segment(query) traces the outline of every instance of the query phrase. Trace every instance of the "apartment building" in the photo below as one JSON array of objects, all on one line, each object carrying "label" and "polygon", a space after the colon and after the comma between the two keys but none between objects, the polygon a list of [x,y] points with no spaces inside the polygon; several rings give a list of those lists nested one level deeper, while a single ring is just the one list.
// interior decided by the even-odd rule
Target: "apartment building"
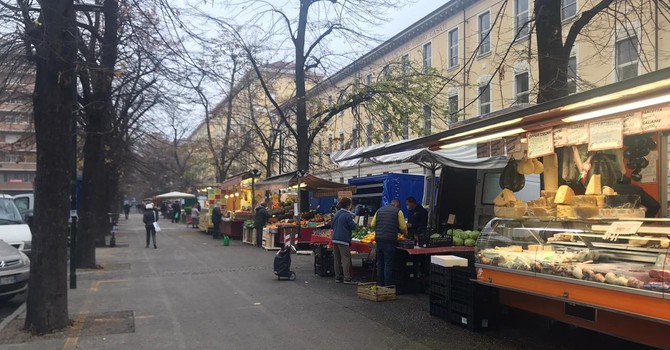
[{"label": "apartment building", "polygon": [[[516,106],[536,103],[538,65],[535,35],[532,31],[533,0],[452,0],[367,53],[314,88],[309,95],[322,104],[336,103],[350,86],[358,84],[374,84],[394,64],[435,69],[445,78],[445,86],[432,102],[409,117],[414,127],[391,125],[381,120],[366,116],[365,108],[355,107],[342,113],[333,119],[315,142],[311,170],[335,181],[392,171],[398,172],[423,173],[423,168],[409,164],[390,166],[365,165],[345,170],[334,166],[328,158],[329,154],[336,151],[403,139],[412,138],[445,130],[471,118],[488,116]],[[568,71],[568,89],[571,94],[652,72],[670,66],[670,23],[664,9],[655,8],[655,1],[633,0],[614,1],[607,13],[595,17],[580,33],[570,55]],[[561,13],[564,37],[583,11],[590,9],[598,0],[561,0]]]},{"label": "apartment building", "polygon": [[[251,70],[241,77],[236,85],[234,94],[229,94],[210,111],[209,134],[206,120],[200,123],[187,139],[197,150],[195,154],[197,171],[200,175],[202,184],[216,183],[216,168],[212,160],[212,152],[208,141],[211,136],[213,147],[219,156],[226,129],[229,102],[232,97],[232,113],[229,144],[229,153],[234,159],[226,174],[235,174],[255,168],[261,170],[264,178],[269,173],[275,175],[284,169],[288,170],[290,165],[281,164],[291,160],[291,148],[285,128],[281,128],[281,122],[270,100],[263,89],[255,72]],[[261,72],[273,98],[278,104],[283,104],[295,96],[294,73],[294,64],[280,61],[261,66]],[[274,138],[274,147],[268,146]]]},{"label": "apartment building", "polygon": [[0,69],[0,193],[13,194],[32,192],[36,171],[36,148],[34,136],[34,128],[32,122],[32,94],[34,87],[34,74],[27,65],[20,60],[5,61]]}]

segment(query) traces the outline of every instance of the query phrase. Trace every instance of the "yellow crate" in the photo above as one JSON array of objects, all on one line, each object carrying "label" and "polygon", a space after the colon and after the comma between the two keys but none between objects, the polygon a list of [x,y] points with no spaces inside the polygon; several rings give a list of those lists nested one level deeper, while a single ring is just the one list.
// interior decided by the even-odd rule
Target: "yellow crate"
[{"label": "yellow crate", "polygon": [[[357,289],[357,293],[358,297],[362,299],[369,300],[377,302],[382,301],[394,300],[397,298],[395,286],[382,287],[377,285],[374,281],[370,283],[359,283]],[[377,286],[376,290],[371,290],[368,288],[372,286]]]}]

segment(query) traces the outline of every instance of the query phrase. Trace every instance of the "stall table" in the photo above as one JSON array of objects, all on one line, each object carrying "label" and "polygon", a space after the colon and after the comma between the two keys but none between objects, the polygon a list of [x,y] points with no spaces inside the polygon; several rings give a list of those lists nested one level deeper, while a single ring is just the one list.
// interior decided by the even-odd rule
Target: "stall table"
[{"label": "stall table", "polygon": [[243,225],[243,221],[239,221],[234,219],[232,220],[224,220],[220,223],[220,230],[223,235],[227,235],[232,238],[242,238],[243,234],[242,229]]},{"label": "stall table", "polygon": [[[350,245],[351,250],[359,253],[368,254],[370,253],[372,245],[370,244],[362,243],[358,241],[352,241]],[[312,235],[310,238],[309,243],[313,245],[332,245],[332,239],[324,236]]]}]

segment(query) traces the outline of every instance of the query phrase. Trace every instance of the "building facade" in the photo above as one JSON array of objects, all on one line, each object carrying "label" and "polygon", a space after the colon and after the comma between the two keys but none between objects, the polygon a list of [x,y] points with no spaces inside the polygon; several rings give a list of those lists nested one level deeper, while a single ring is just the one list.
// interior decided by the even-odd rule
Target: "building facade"
[{"label": "building facade", "polygon": [[37,160],[32,113],[32,92],[34,88],[34,75],[26,64],[22,64],[20,59],[13,62],[7,62],[0,70],[0,193],[13,194],[32,192],[36,171],[36,164]]},{"label": "building facade", "polygon": [[[315,142],[311,171],[333,181],[345,182],[351,178],[388,172],[423,173],[422,168],[409,164],[386,166],[365,165],[348,169],[339,168],[330,162],[329,155],[336,151],[396,140],[412,138],[441,131],[473,118],[484,117],[503,110],[537,102],[538,65],[532,0],[452,0],[405,29],[318,85],[309,95],[321,105],[337,103],[353,85],[374,86],[394,64],[438,73],[442,78],[440,92],[400,125],[392,125],[366,113],[366,104],[346,110],[331,120]],[[653,0],[618,0],[581,30],[570,53],[567,75],[569,93],[580,92],[658,70],[670,66],[670,24],[663,8],[657,8]],[[598,0],[561,0],[561,13],[564,38],[583,12],[593,7]]]}]

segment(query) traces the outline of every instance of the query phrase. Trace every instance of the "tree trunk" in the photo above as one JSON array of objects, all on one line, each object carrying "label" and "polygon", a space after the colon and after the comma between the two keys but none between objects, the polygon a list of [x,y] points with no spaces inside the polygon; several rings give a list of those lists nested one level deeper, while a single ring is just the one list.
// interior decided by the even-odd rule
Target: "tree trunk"
[{"label": "tree trunk", "polygon": [[570,52],[565,52],[563,41],[561,15],[561,2],[553,0],[535,0],[536,34],[538,56],[539,90],[538,92],[537,103],[541,103],[563,97],[568,96],[567,81],[567,75],[568,63]]},{"label": "tree trunk", "polygon": [[[96,254],[95,249],[99,242],[100,231],[104,230],[106,221],[106,204],[103,200],[106,196],[107,187],[105,169],[104,143],[102,133],[102,120],[98,117],[89,117],[86,126],[86,135],[84,147],[84,167],[83,165],[80,217],[80,228],[78,236],[76,249],[77,257],[77,268],[96,268]],[[95,112],[86,112],[90,115]]]},{"label": "tree trunk", "polygon": [[74,30],[73,0],[40,1],[41,10],[39,34],[40,38],[32,38],[35,44],[36,74],[33,100],[35,135],[38,158],[35,182],[35,201],[34,226],[32,242],[32,256],[26,314],[25,329],[37,334],[42,334],[67,327],[69,323],[67,292],[67,257],[68,214],[70,207],[69,189],[72,179],[72,160],[71,125],[75,77],[74,72],[74,62],[76,54],[75,40],[71,34]]}]

